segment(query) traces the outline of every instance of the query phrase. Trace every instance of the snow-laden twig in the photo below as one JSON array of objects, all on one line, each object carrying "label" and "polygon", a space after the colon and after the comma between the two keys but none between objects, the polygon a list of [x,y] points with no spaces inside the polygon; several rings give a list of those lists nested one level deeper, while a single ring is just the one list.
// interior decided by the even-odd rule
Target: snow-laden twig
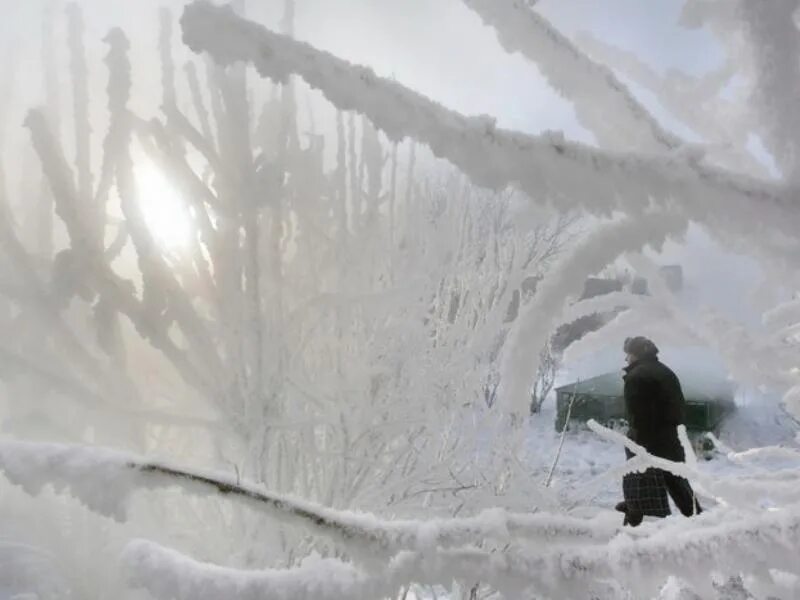
[{"label": "snow-laden twig", "polygon": [[[121,202],[121,206],[132,242],[137,252],[137,258],[143,281],[143,295],[142,308],[147,316],[156,321],[161,319],[164,305],[169,302],[170,314],[180,326],[183,333],[191,343],[191,352],[186,352],[209,372],[208,382],[221,381],[224,370],[211,334],[190,298],[165,260],[147,224],[139,199],[130,147],[132,139],[134,120],[128,108],[131,90],[131,67],[128,55],[129,42],[121,30],[113,28],[106,38],[109,48],[106,60],[109,68],[109,105],[110,119],[109,136],[110,150],[114,155],[113,169]],[[213,383],[206,389],[213,389]]]},{"label": "snow-laden twig", "polygon": [[587,276],[598,271],[624,253],[638,250],[649,243],[657,247],[670,236],[679,234],[688,226],[684,218],[670,214],[652,213],[638,219],[624,218],[600,227],[577,246],[551,270],[539,286],[535,295],[514,324],[504,351],[502,367],[502,389],[501,400],[507,407],[512,409],[527,401],[527,390],[539,366],[539,356],[541,349],[558,324],[564,320],[560,317],[564,310],[564,297],[577,296],[582,290]]},{"label": "snow-laden twig", "polygon": [[800,322],[800,299],[792,299],[792,300],[780,303],[764,313],[762,316],[762,321],[765,327],[770,331],[779,331]]},{"label": "snow-laden twig", "polygon": [[[88,74],[83,37],[84,31],[83,17],[81,9],[77,3],[73,2],[67,6],[70,58],[70,66],[73,90],[73,104],[76,150],[75,161],[78,179],[78,189],[81,199],[88,204],[93,201],[93,187],[91,169],[91,129],[89,115],[89,95]],[[99,212],[97,207],[93,205],[92,210]]]},{"label": "snow-laden twig", "polygon": [[[81,216],[81,208],[61,146],[53,136],[42,113],[38,111],[30,111],[25,124],[30,130],[34,147],[42,163],[43,170],[54,193],[57,213],[63,220],[69,234],[72,251],[82,258],[93,257],[87,263],[87,270],[99,294],[110,299],[118,310],[129,317],[144,339],[148,339],[175,367],[189,384],[204,392],[214,388],[214,382],[193,365],[186,352],[179,348],[170,337],[167,329],[158,326],[151,311],[146,311],[133,292],[133,284],[116,274],[105,262],[105,257],[98,257],[92,254],[92,233]],[[103,161],[112,175],[114,170],[114,161]],[[110,132],[106,142],[114,147],[114,134]],[[55,316],[51,313],[47,313],[50,320]],[[107,149],[112,155],[114,150]]]},{"label": "snow-laden twig", "polygon": [[705,437],[711,441],[718,450],[727,454],[735,454],[735,451],[728,446],[720,440],[717,437],[713,432],[706,432]]},{"label": "snow-laden twig", "polygon": [[479,185],[497,189],[516,184],[537,202],[554,200],[563,211],[579,206],[594,214],[607,214],[614,209],[640,213],[644,204],[653,201],[680,207],[685,216],[708,224],[715,230],[735,232],[755,240],[751,216],[756,208],[764,224],[792,237],[800,224],[800,216],[788,201],[789,194],[778,186],[702,165],[692,156],[647,156],[606,152],[564,140],[562,135],[548,134],[533,136],[497,128],[490,117],[464,117],[397,83],[377,76],[370,69],[352,64],[236,16],[233,11],[198,0],[186,7],[182,19],[184,41],[195,51],[208,51],[221,64],[250,60],[262,75],[283,82],[292,74],[300,75],[311,87],[319,89],[339,110],[355,110],[365,115],[394,142],[408,136],[428,145],[435,155],[449,160]]},{"label": "snow-laden twig", "polygon": [[746,33],[752,38],[756,66],[755,72],[758,82],[755,94],[765,127],[767,145],[787,179],[797,181],[800,176],[800,115],[797,110],[796,101],[800,93],[800,65],[796,59],[800,49],[800,33],[795,22],[795,14],[799,6],[797,0],[779,0],[771,1],[758,0],[740,3]]},{"label": "snow-laden twig", "polygon": [[[791,479],[796,476],[794,472],[796,467],[800,466],[800,450],[782,446],[771,446],[751,449],[738,452],[721,442],[713,433],[709,432],[704,435],[713,443],[714,447],[725,455],[727,459],[736,464],[741,465],[764,475],[769,479],[783,475]],[[775,465],[781,465],[781,469],[775,474]]]},{"label": "snow-laden twig", "polygon": [[698,469],[697,457],[693,447],[689,439],[687,430],[685,425],[682,424],[677,427],[678,438],[683,449],[687,466],[694,470]]},{"label": "snow-laden twig", "polygon": [[620,150],[636,149],[653,152],[666,151],[679,147],[682,143],[676,136],[666,131],[609,68],[592,60],[559,31],[544,17],[521,0],[463,0],[466,5],[480,16],[484,23],[494,28],[499,41],[507,52],[519,52],[535,64],[551,86],[568,100],[574,102],[578,121],[596,135],[600,146]]},{"label": "snow-laden twig", "polygon": [[372,577],[350,564],[334,559],[307,558],[300,566],[293,569],[268,569],[257,571],[245,571],[198,562],[177,552],[144,540],[134,540],[127,545],[121,559],[128,572],[128,581],[131,586],[147,590],[157,598],[183,600],[212,600],[223,598],[253,600],[266,597],[289,600],[338,600],[342,598],[362,599],[390,596],[394,590],[379,582],[386,579]]},{"label": "snow-laden twig", "polygon": [[[664,526],[643,539],[614,535],[617,530],[598,521],[561,517],[552,514],[510,515],[497,509],[469,518],[420,521],[385,521],[366,515],[332,510],[286,496],[275,495],[229,477],[175,468],[165,464],[147,462],[128,454],[97,448],[7,441],[0,443],[0,465],[10,479],[35,494],[47,483],[69,491],[95,511],[122,519],[130,494],[137,488],[159,488],[176,484],[190,492],[234,495],[279,517],[282,523],[294,522],[343,545],[356,562],[380,577],[364,577],[360,569],[346,563],[327,562],[318,569],[305,564],[300,572],[273,572],[250,574],[197,563],[145,543],[131,545],[125,559],[135,583],[143,585],[161,597],[186,597],[178,589],[199,590],[197,581],[218,582],[218,593],[237,581],[251,586],[239,589],[242,598],[257,597],[277,585],[301,585],[316,577],[302,569],[341,575],[357,599],[361,590],[374,590],[378,580],[399,586],[410,581],[439,584],[456,579],[479,580],[501,591],[582,589],[605,578],[614,578],[635,590],[656,586],[688,559],[698,570],[731,569],[748,572],[765,560],[773,567],[796,573],[800,567],[787,557],[795,550],[800,521],[798,505],[787,504],[784,511],[752,513],[743,518],[731,512],[704,514],[691,521],[697,526],[689,528],[667,519]],[[512,546],[500,553],[463,547],[487,539]],[[650,461],[685,476],[691,474],[666,461]],[[383,571],[375,572],[375,559],[381,560]],[[564,544],[574,532],[576,544]],[[649,575],[643,580],[637,573],[646,571]]]},{"label": "snow-laden twig", "polygon": [[777,473],[771,476],[763,475],[758,477],[742,476],[714,477],[686,463],[679,463],[651,455],[646,449],[619,433],[603,426],[591,419],[588,423],[589,428],[603,438],[623,446],[649,465],[669,472],[675,475],[691,480],[700,493],[713,498],[719,503],[740,508],[751,509],[758,506],[765,500],[783,505],[791,505],[800,502],[800,487],[798,483],[800,473],[789,474]]},{"label": "snow-laden twig", "polygon": [[7,202],[4,187],[0,181],[0,249],[11,259],[11,263],[18,273],[18,278],[31,301],[26,305],[32,308],[36,317],[46,324],[58,347],[78,367],[81,372],[91,379],[108,383],[101,365],[59,313],[54,310],[54,305],[45,284],[41,279],[36,269],[34,257],[27,251],[14,228],[14,219]]},{"label": "snow-laden twig", "polygon": [[[633,330],[659,339],[663,342],[701,344],[712,347],[720,354],[733,378],[740,383],[751,382],[757,385],[767,384],[783,391],[790,390],[798,381],[797,374],[791,371],[798,361],[793,347],[776,343],[756,330],[751,330],[709,309],[689,319],[675,297],[667,288],[663,279],[652,262],[641,255],[628,255],[627,260],[649,281],[651,294],[640,301],[628,303],[629,309],[620,313],[601,329],[588,334],[570,346],[565,353],[565,360],[572,360],[607,347],[609,342],[616,344]],[[766,315],[765,321],[779,326],[792,321],[794,306],[789,303]],[[791,409],[791,394],[785,400]],[[581,302],[574,305],[576,309],[585,303]]]},{"label": "snow-laden twig", "polygon": [[627,292],[612,292],[610,293],[601,295],[576,302],[565,309],[562,319],[563,323],[570,323],[584,317],[600,313],[612,312],[621,309],[626,309],[632,307],[639,307],[649,302],[650,298],[646,296],[638,295]]},{"label": "snow-laden twig", "polygon": [[195,64],[192,62],[187,62],[184,68],[185,70],[193,105],[202,133],[202,138],[209,146],[216,147],[211,127],[209,114],[200,89],[200,85]]},{"label": "snow-laden twig", "polygon": [[[331,537],[345,544],[353,540],[383,553],[431,546],[455,546],[486,538],[507,541],[511,538],[547,541],[607,540],[615,530],[577,518],[548,514],[517,514],[498,509],[488,510],[474,517],[425,521],[405,520],[383,521],[372,516],[330,509],[317,504],[292,497],[272,493],[254,484],[238,481],[224,474],[185,469],[101,448],[40,443],[0,441],[0,466],[9,478],[30,493],[36,493],[47,481],[67,491],[101,514],[123,521],[129,496],[137,489],[177,486],[195,493],[228,495],[275,516],[285,523],[291,523]],[[113,488],[115,493],[106,495],[103,491],[105,487]]]},{"label": "snow-laden twig", "polygon": [[795,385],[784,394],[783,399],[784,404],[788,412],[796,419],[800,420],[800,385]]},{"label": "snow-laden twig", "polygon": [[[726,87],[745,69],[746,57],[732,52],[727,62],[718,69],[699,77],[668,70],[665,74],[651,67],[636,53],[624,50],[596,38],[589,32],[581,32],[575,36],[575,43],[595,60],[603,63],[654,94],[662,105],[703,140],[700,144],[709,160],[722,164],[732,170],[762,176],[768,175],[767,169],[748,151],[748,138],[752,131],[752,116],[748,106],[728,99],[724,93]],[[744,91],[738,94],[744,98],[748,93]]]},{"label": "snow-laden twig", "polygon": [[162,7],[159,12],[159,53],[161,64],[162,100],[162,105],[165,110],[175,109],[176,105],[176,97],[175,66],[172,51],[172,30],[173,20],[171,12],[168,8]]},{"label": "snow-laden twig", "polygon": [[333,597],[317,587],[321,579],[332,576],[336,593],[355,599],[388,595],[386,589],[397,590],[409,582],[433,585],[459,581],[481,581],[509,597],[519,597],[526,593],[560,597],[582,594],[604,580],[614,580],[640,598],[652,597],[668,577],[678,572],[701,592],[714,595],[708,574],[721,568],[728,572],[764,576],[766,565],[792,573],[800,573],[800,566],[795,559],[800,531],[800,508],[796,505],[779,512],[763,512],[757,515],[726,513],[716,520],[705,514],[690,520],[664,520],[666,526],[641,539],[620,535],[606,545],[551,549],[541,546],[510,547],[501,552],[471,548],[446,549],[433,547],[426,551],[402,551],[385,563],[382,572],[362,571],[358,566],[338,561],[310,559],[298,568],[286,570],[244,571],[203,564],[148,542],[136,541],[129,546],[124,555],[131,582],[147,589],[157,597],[178,599],[224,597],[251,599],[266,596],[284,598],[306,598],[310,588],[316,590],[321,598]]}]

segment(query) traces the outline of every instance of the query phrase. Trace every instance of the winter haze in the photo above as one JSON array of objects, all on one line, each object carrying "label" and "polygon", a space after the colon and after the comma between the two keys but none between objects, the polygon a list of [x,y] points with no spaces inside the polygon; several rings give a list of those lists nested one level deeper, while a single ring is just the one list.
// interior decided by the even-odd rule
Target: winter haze
[{"label": "winter haze", "polygon": [[[800,181],[798,0],[235,0],[231,5],[203,0],[5,0],[0,28],[0,329],[0,600],[90,598],[209,600],[218,598],[514,600],[518,598],[709,599],[800,598],[800,317],[797,189]],[[646,374],[653,414],[668,415],[664,404],[688,402],[669,424],[669,451],[643,438],[633,390],[636,356],[623,383],[624,339],[642,335],[653,339],[684,390],[664,397],[665,381]],[[652,477],[667,506],[667,481],[687,482],[704,511],[686,510],[670,489],[672,515],[629,527],[636,502],[626,485]]]}]

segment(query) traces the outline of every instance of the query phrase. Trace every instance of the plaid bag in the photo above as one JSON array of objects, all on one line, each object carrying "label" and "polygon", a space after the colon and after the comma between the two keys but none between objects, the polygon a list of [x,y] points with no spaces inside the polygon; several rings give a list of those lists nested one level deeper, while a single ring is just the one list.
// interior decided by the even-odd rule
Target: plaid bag
[{"label": "plaid bag", "polygon": [[656,517],[665,517],[671,514],[663,471],[652,467],[643,472],[635,472],[624,475],[623,480],[623,491],[624,499],[629,511]]}]

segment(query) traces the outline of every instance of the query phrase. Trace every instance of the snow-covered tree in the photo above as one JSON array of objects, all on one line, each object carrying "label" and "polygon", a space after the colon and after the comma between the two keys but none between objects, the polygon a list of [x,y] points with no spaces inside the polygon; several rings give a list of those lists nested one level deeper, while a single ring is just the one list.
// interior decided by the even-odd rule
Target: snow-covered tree
[{"label": "snow-covered tree", "polygon": [[[526,57],[568,102],[597,144],[579,144],[556,132],[533,135],[498,128],[492,118],[463,116],[390,79],[293,39],[294,3],[287,0],[280,32],[246,20],[240,8],[189,3],[180,20],[184,44],[198,55],[177,68],[170,12],[160,18],[161,107],[158,115],[140,115],[132,109],[131,42],[120,28],[107,33],[107,131],[95,139],[80,5],[67,9],[71,118],[61,110],[52,37],[45,36],[43,59],[47,101],[25,119],[42,177],[24,176],[20,193],[0,189],[0,326],[7,335],[0,352],[8,428],[20,437],[124,447],[129,455],[80,446],[2,442],[0,467],[30,494],[49,481],[82,501],[92,513],[51,494],[38,499],[55,519],[75,513],[93,533],[77,560],[84,568],[101,547],[124,550],[118,572],[80,596],[146,589],[155,598],[277,597],[344,598],[407,597],[413,583],[447,587],[451,595],[632,597],[690,593],[669,577],[678,576],[704,597],[751,593],[789,596],[797,587],[798,520],[797,452],[779,447],[756,451],[792,462],[785,471],[712,478],[693,460],[678,466],[643,454],[613,474],[654,464],[690,477],[719,506],[693,522],[659,522],[633,537],[602,520],[568,516],[525,461],[523,418],[551,384],[554,361],[549,342],[563,324],[610,310],[616,315],[604,328],[586,335],[567,350],[579,355],[629,330],[700,341],[719,350],[737,379],[773,388],[800,417],[797,300],[766,312],[763,329],[751,330],[709,312],[699,320],[685,316],[643,252],[699,224],[723,243],[759,258],[791,289],[797,288],[797,120],[796,1],[685,2],[683,25],[708,27],[730,54],[724,68],[703,78],[654,74],[633,57],[588,36],[571,39],[557,30],[530,1],[462,0],[496,34],[505,51]],[[624,256],[653,285],[648,298],[621,292],[577,302],[586,279]],[[673,116],[703,139],[689,144],[659,121],[622,80],[620,73],[657,93]],[[750,136],[760,137],[782,171],[770,180],[749,148]],[[89,579],[80,568],[60,567],[39,593],[59,598],[60,578]],[[572,238],[576,216],[591,216],[590,225]],[[731,459],[747,464],[753,455],[730,452]],[[29,567],[47,563],[31,549]],[[631,444],[596,426],[612,443]],[[175,485],[199,497],[174,496]],[[311,107],[301,118],[300,97]]]}]

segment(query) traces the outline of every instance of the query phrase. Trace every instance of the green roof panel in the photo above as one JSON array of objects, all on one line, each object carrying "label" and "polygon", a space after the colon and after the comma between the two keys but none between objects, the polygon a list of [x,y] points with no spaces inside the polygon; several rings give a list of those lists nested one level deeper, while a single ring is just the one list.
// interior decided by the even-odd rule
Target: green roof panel
[{"label": "green roof panel", "polygon": [[[592,418],[604,424],[625,419],[625,409],[623,395],[624,384],[621,372],[612,372],[556,388],[557,408],[556,427],[559,431],[563,429],[570,402],[574,399],[569,421],[585,422]],[[687,403],[687,429],[695,431],[714,431],[724,418],[734,409],[733,388],[728,382],[692,374],[678,373]]]}]

